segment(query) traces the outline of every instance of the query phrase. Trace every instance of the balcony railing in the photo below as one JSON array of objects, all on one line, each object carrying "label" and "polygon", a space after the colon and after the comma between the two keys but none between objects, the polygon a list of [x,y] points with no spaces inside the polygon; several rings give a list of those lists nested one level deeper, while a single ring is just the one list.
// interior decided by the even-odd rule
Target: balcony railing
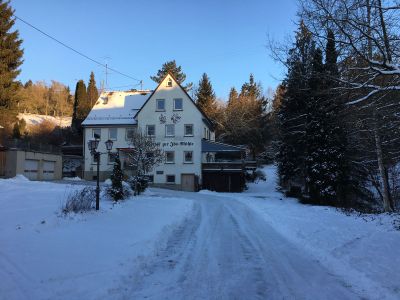
[{"label": "balcony railing", "polygon": [[234,172],[256,169],[257,165],[257,161],[219,161],[215,162],[203,162],[202,165],[202,170],[205,171],[236,171]]}]

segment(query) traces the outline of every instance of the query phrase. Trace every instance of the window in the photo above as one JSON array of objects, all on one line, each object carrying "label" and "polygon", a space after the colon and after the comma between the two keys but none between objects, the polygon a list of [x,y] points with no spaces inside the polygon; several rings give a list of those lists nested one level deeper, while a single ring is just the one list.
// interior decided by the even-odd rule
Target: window
[{"label": "window", "polygon": [[175,136],[175,125],[173,124],[169,124],[165,125],[165,136],[167,137],[171,137]]},{"label": "window", "polygon": [[115,161],[117,157],[117,153],[111,152],[109,153],[108,154],[108,164],[113,164]]},{"label": "window", "polygon": [[180,98],[176,98],[178,99],[174,99],[174,110],[183,110],[183,100]]},{"label": "window", "polygon": [[95,139],[100,139],[101,137],[101,129],[97,128],[98,129],[92,129],[92,138]]},{"label": "window", "polygon": [[127,128],[126,131],[126,140],[131,140],[133,137],[135,132],[135,128]]},{"label": "window", "polygon": [[161,175],[165,173],[162,171],[156,171],[156,172],[157,175]]},{"label": "window", "polygon": [[172,87],[172,79],[168,79],[167,83],[167,87]]},{"label": "window", "polygon": [[154,157],[154,153],[152,152],[146,152],[146,158],[149,159],[153,159]]},{"label": "window", "polygon": [[117,128],[109,128],[109,139],[112,140],[117,140]]},{"label": "window", "polygon": [[146,132],[148,136],[155,136],[155,125],[147,125],[146,128]]},{"label": "window", "polygon": [[204,128],[204,139],[207,139],[207,134],[206,130],[208,129]]},{"label": "window", "polygon": [[159,111],[165,111],[165,99],[156,99],[156,110]]},{"label": "window", "polygon": [[184,135],[187,136],[193,136],[193,124],[185,124],[184,127]]},{"label": "window", "polygon": [[154,181],[154,175],[149,175],[145,176],[147,177],[149,183],[153,183]]},{"label": "window", "polygon": [[193,163],[193,151],[184,151],[184,163]]},{"label": "window", "polygon": [[166,158],[166,163],[168,163],[173,164],[175,159],[174,151],[167,151],[165,152]]},{"label": "window", "polygon": [[169,183],[175,183],[175,175],[166,175],[166,182]]}]

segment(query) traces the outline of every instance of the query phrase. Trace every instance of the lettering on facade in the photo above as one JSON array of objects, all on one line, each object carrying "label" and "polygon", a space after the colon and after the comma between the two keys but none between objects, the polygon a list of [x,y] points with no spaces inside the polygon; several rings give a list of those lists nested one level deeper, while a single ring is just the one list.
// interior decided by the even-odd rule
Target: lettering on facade
[{"label": "lettering on facade", "polygon": [[162,143],[162,147],[168,147],[185,146],[194,146],[194,142],[190,142],[184,141],[176,142],[172,141],[170,142],[164,142]]}]

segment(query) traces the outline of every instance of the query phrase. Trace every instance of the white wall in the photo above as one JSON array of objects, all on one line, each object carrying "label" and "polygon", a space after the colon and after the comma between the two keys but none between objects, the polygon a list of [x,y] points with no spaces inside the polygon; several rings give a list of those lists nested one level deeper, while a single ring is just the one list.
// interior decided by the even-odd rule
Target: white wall
[{"label": "white wall", "polygon": [[[166,163],[156,167],[152,173],[154,176],[154,183],[162,184],[166,183],[166,175],[175,175],[175,184],[181,184],[181,174],[194,174],[201,178],[201,140],[203,136],[204,127],[203,116],[195,105],[181,88],[172,79],[172,87],[167,87],[167,83],[171,76],[167,76],[156,91],[141,110],[137,116],[138,125],[141,130],[146,131],[146,125],[155,125],[156,131],[155,136],[156,142],[160,142],[162,151],[175,151],[175,164],[169,164]],[[175,137],[165,137],[165,125],[168,124],[174,124],[171,118],[175,113],[182,118],[175,124]],[[183,99],[183,111],[173,111],[173,98],[179,98]],[[184,136],[184,124],[193,124],[193,129],[194,133],[193,137]],[[188,164],[184,163],[184,151],[193,151],[193,164]],[[165,111],[156,111],[156,99],[165,99]],[[160,115],[166,116],[166,123],[160,122]],[[181,145],[181,142],[188,142],[192,145]],[[156,173],[158,171],[163,171],[162,175]]]}]

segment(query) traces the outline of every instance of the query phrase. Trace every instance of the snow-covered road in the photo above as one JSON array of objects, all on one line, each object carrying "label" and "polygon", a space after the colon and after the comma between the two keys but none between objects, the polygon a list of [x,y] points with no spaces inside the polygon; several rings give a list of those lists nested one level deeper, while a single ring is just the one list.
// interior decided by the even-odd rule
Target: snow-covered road
[{"label": "snow-covered road", "polygon": [[[252,209],[232,197],[223,197],[200,193],[189,195],[195,202],[193,214],[171,234],[164,247],[151,256],[137,260],[132,273],[126,278],[120,290],[116,288],[114,296],[119,297],[122,290],[128,288],[123,294],[123,299],[303,299],[355,299],[360,298],[352,292],[342,279],[333,275],[318,262],[289,242],[282,236]],[[160,190],[156,193],[163,197],[168,197],[170,192]],[[184,193],[174,193],[174,196],[189,197]]]}]

